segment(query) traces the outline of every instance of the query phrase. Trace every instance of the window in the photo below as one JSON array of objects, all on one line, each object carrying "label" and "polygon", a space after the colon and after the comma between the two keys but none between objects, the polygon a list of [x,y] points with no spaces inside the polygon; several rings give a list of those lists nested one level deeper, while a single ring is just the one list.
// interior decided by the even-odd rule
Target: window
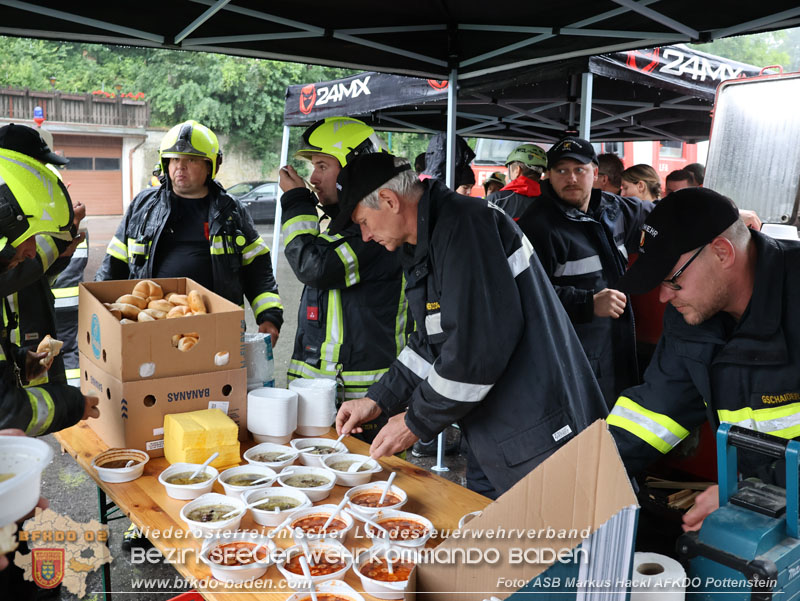
[{"label": "window", "polygon": [[659,142],[659,157],[672,158],[678,158],[682,157],[683,151],[683,143],[680,141],[664,140]]},{"label": "window", "polygon": [[70,162],[64,167],[69,170],[92,170],[93,166],[93,159],[90,157],[66,157]]},{"label": "window", "polygon": [[95,170],[104,170],[102,171],[112,170],[116,171],[120,170],[120,158],[98,158],[100,157],[94,159],[95,163]]}]

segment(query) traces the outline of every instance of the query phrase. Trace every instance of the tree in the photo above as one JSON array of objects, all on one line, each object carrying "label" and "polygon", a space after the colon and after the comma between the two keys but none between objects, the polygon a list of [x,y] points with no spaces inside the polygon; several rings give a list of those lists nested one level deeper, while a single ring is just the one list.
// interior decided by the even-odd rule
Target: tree
[{"label": "tree", "polygon": [[792,60],[791,49],[787,43],[789,30],[781,30],[779,31],[720,39],[706,44],[690,45],[694,48],[730,59],[760,67],[779,65],[787,70],[792,62],[796,63],[798,59]]}]

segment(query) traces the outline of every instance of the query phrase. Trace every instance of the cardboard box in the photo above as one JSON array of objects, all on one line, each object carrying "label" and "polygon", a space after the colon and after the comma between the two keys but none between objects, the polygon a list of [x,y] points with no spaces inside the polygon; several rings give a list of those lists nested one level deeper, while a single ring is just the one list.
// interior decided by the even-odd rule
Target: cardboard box
[{"label": "cardboard box", "polygon": [[[78,336],[79,350],[88,360],[123,382],[210,372],[221,372],[244,367],[244,345],[245,317],[241,307],[215,294],[188,278],[163,278],[153,280],[163,287],[165,295],[170,292],[185,294],[192,290],[198,290],[205,302],[209,314],[122,325],[103,305],[131,292],[137,280],[121,280],[81,283],[79,290],[79,327]],[[189,351],[183,352],[172,346],[172,335],[190,333],[199,333],[198,343]],[[216,352],[229,352],[228,364],[215,365]]]},{"label": "cardboard box", "polygon": [[[587,570],[551,557],[551,553],[566,559],[580,554],[575,551],[589,532],[596,546],[589,553],[602,553],[596,534],[610,522],[626,521],[631,540],[622,541],[621,549],[630,557],[618,557],[626,566],[629,575],[632,562],[638,504],[615,444],[604,420],[599,420],[559,450],[465,526],[458,537],[452,535],[436,547],[437,561],[417,564],[405,600],[438,601],[447,598],[462,601],[481,601],[490,597],[529,599],[528,593],[536,593],[535,599],[566,599],[577,587],[565,587],[569,578],[586,578]],[[460,549],[472,549],[473,559],[485,559],[471,564],[462,560],[446,561],[449,552],[456,558]],[[625,586],[623,582],[621,597],[617,586],[616,595],[598,598],[625,598]],[[578,533],[561,538],[559,533]],[[498,561],[492,563],[485,560],[495,558],[495,549]],[[611,582],[609,590],[619,583]],[[525,591],[514,595],[522,587]]]},{"label": "cardboard box", "polygon": [[87,420],[88,424],[109,447],[133,448],[147,451],[151,457],[163,457],[163,415],[218,407],[239,425],[239,440],[246,440],[247,376],[244,368],[183,376],[123,382],[105,371],[83,353],[80,353],[81,391],[86,395],[99,396],[100,418]]}]

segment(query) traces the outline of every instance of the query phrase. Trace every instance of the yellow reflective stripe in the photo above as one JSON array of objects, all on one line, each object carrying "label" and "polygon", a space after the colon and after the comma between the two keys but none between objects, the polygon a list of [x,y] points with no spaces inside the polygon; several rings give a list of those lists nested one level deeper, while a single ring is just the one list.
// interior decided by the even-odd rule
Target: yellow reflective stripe
[{"label": "yellow reflective stripe", "polygon": [[115,237],[112,237],[108,245],[106,252],[113,257],[126,263],[128,262],[127,246]]},{"label": "yellow reflective stripe", "polygon": [[264,243],[263,239],[259,236],[255,241],[246,247],[244,249],[242,253],[242,264],[246,266],[250,264],[256,257],[268,254],[269,250],[268,246]]},{"label": "yellow reflective stripe", "polygon": [[216,235],[212,237],[211,242],[210,251],[211,255],[221,255],[225,254],[225,247],[224,242],[222,236]]},{"label": "yellow reflective stripe", "polygon": [[326,336],[320,348],[321,358],[326,361],[338,364],[341,345],[344,337],[343,326],[343,316],[340,291],[332,288],[328,293],[328,297],[326,323]]},{"label": "yellow reflective stripe", "polygon": [[360,281],[359,264],[357,256],[350,245],[347,243],[343,243],[335,248],[335,252],[342,262],[344,267],[345,281],[346,286],[352,286],[358,284]]},{"label": "yellow reflective stripe", "polygon": [[734,411],[722,410],[717,411],[720,421],[735,424],[753,430],[788,439],[800,436],[800,403],[792,403],[784,406],[759,409],[745,408]]},{"label": "yellow reflective stripe", "polygon": [[30,381],[26,387],[26,388],[31,387],[40,386],[49,382],[49,378],[46,372],[44,375],[37,379]]},{"label": "yellow reflective stripe", "polygon": [[607,419],[607,423],[625,430],[640,438],[661,452],[667,453],[690,433],[678,423],[667,416],[647,409],[635,402],[629,398],[620,396]]},{"label": "yellow reflective stripe", "polygon": [[[21,337],[20,322],[19,318],[17,318],[16,323],[17,324],[15,328],[9,331],[8,335],[11,342],[19,346]],[[12,314],[17,314],[19,317],[18,302],[18,293],[16,291],[7,297],[8,303],[8,307]],[[4,308],[5,310],[5,303]]]},{"label": "yellow reflective stripe", "polygon": [[72,369],[66,369],[65,372],[67,379],[79,379],[80,377],[80,368],[74,368]]},{"label": "yellow reflective stripe", "polygon": [[59,255],[58,250],[52,237],[47,235],[38,235],[35,237],[36,243],[36,248],[44,269],[45,271],[55,262]]},{"label": "yellow reflective stripe", "polygon": [[408,317],[407,302],[405,295],[405,290],[406,280],[403,272],[402,276],[397,314],[395,327],[396,355],[399,355],[405,347],[407,343],[406,329]]},{"label": "yellow reflective stripe", "polygon": [[285,239],[284,245],[288,245],[295,237],[306,234],[319,235],[318,219],[316,215],[300,215],[286,221],[282,227],[282,232]]},{"label": "yellow reflective stripe", "polygon": [[[289,379],[327,377],[331,379],[335,378],[337,374],[336,364],[324,364],[328,366],[328,369],[322,368],[317,368],[296,359],[292,359],[290,363],[289,371],[287,375]],[[360,371],[342,371],[341,376],[346,386],[367,388],[372,384],[380,379],[382,375],[388,371],[388,367],[376,370]]]},{"label": "yellow reflective stripe", "polygon": [[256,297],[251,304],[254,314],[256,318],[264,311],[271,308],[278,308],[283,309],[279,295],[271,292],[266,292]]},{"label": "yellow reflective stripe", "polygon": [[143,243],[138,242],[134,239],[128,237],[127,251],[129,255],[136,255],[134,254],[143,255],[147,255],[147,246]]},{"label": "yellow reflective stripe", "polygon": [[65,298],[69,297],[78,296],[79,292],[79,286],[73,286],[75,287],[57,288],[53,288],[52,291],[55,298]]},{"label": "yellow reflective stripe", "polygon": [[78,249],[88,249],[88,241],[86,238],[75,248]]},{"label": "yellow reflective stripe", "polygon": [[327,232],[325,232],[320,234],[320,238],[330,242],[334,242],[339,240],[345,237],[341,234],[330,234]]},{"label": "yellow reflective stripe", "polygon": [[45,389],[36,387],[26,389],[31,405],[32,413],[32,418],[26,430],[26,434],[32,436],[38,436],[45,432],[51,424],[54,416],[54,403],[51,396]]}]

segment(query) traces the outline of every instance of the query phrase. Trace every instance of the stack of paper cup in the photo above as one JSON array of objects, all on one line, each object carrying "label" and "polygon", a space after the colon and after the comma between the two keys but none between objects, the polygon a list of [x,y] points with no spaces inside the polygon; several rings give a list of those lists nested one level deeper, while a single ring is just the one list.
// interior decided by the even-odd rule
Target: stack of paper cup
[{"label": "stack of paper cup", "polygon": [[327,433],[334,422],[336,414],[335,400],[336,396],[336,380],[321,378],[314,379],[295,379],[289,385],[289,389],[297,393],[298,398],[297,433],[303,436],[319,436]]},{"label": "stack of paper cup", "polygon": [[266,387],[256,389],[248,392],[247,415],[247,426],[256,441],[283,444],[289,441],[297,425],[298,394],[292,391],[284,389]]}]

